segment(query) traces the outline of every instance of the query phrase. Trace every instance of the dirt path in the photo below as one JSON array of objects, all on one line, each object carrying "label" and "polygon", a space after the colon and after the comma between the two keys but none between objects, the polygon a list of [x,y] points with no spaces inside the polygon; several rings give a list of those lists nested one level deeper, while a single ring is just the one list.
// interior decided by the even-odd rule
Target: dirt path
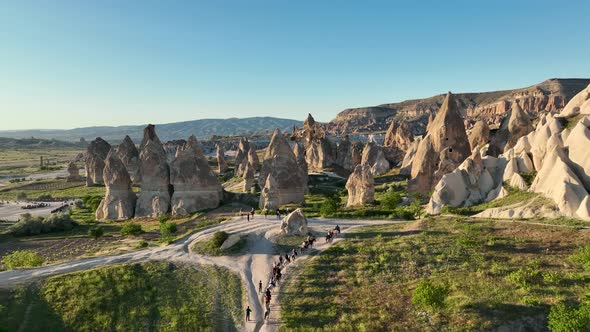
[{"label": "dirt path", "polygon": [[[271,319],[267,322],[263,321],[264,310],[262,294],[258,294],[258,283],[261,279],[265,287],[268,282],[272,267],[272,262],[278,258],[274,253],[274,245],[270,239],[278,230],[280,223],[276,220],[257,216],[250,221],[239,218],[197,232],[180,240],[174,244],[163,247],[150,248],[138,251],[112,256],[103,256],[76,260],[59,264],[30,269],[26,269],[0,272],[0,287],[6,288],[55,275],[84,270],[115,264],[144,262],[150,260],[164,260],[192,264],[210,264],[224,267],[240,275],[245,287],[247,298],[247,303],[253,310],[252,317],[254,322],[243,322],[242,331],[275,331],[280,323],[280,309],[276,296],[276,290],[271,305]],[[195,254],[190,251],[192,244],[221,230],[231,233],[250,236],[255,238],[245,254],[238,256],[224,256],[214,257]],[[344,234],[357,227],[391,223],[402,221],[377,220],[309,219],[309,228],[313,231],[325,232],[338,224]],[[329,247],[331,243],[326,244],[323,239],[319,239],[317,244],[313,249],[317,252]],[[307,254],[295,260],[294,266],[305,264],[308,259]],[[293,266],[288,266],[283,272],[287,273]],[[333,242],[339,242],[340,238]]]}]

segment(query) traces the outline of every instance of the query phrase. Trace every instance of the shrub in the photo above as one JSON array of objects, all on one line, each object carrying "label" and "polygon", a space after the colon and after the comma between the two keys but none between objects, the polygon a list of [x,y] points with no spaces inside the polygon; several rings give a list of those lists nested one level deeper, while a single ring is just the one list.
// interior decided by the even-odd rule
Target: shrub
[{"label": "shrub", "polygon": [[121,229],[121,235],[126,236],[132,235],[135,236],[140,234],[144,232],[141,225],[136,223],[130,222],[128,222],[124,224],[124,225]]},{"label": "shrub", "polygon": [[26,193],[21,191],[22,192],[18,192],[16,196],[16,200],[18,201],[22,201],[27,200],[28,197]]},{"label": "shrub", "polygon": [[533,284],[538,283],[541,275],[539,270],[537,268],[529,266],[530,267],[522,268],[510,273],[507,278],[518,286],[524,289],[528,289]]},{"label": "shrub", "polygon": [[401,194],[400,192],[396,192],[390,189],[388,189],[384,196],[381,198],[380,202],[382,207],[388,209],[395,209],[398,205],[402,203],[403,199]]},{"label": "shrub", "polygon": [[45,218],[39,217],[33,217],[27,213],[22,215],[21,216],[20,221],[8,228],[8,232],[14,236],[27,236],[53,232],[58,231],[68,231],[78,225],[78,223],[72,219],[68,213],[55,213]]},{"label": "shrub", "polygon": [[90,228],[88,234],[96,239],[104,235],[104,231],[102,227],[100,226],[95,226]]},{"label": "shrub", "polygon": [[139,248],[144,248],[148,247],[148,242],[144,241],[146,240],[142,240],[140,241],[139,241],[136,247]]},{"label": "shrub", "polygon": [[102,199],[102,197],[100,196],[84,196],[82,199],[85,206],[92,211],[96,211],[98,208]]},{"label": "shrub", "polygon": [[590,245],[588,245],[578,248],[574,254],[570,255],[570,260],[581,265],[582,265],[585,270],[590,270]]},{"label": "shrub", "polygon": [[331,194],[333,195],[327,195],[325,198],[324,202],[321,204],[320,209],[320,215],[324,217],[328,217],[333,215],[333,214],[337,212],[339,206],[341,201],[340,197],[336,194]]},{"label": "shrub", "polygon": [[221,246],[229,236],[229,235],[227,232],[223,231],[218,231],[214,233],[212,240],[213,245],[217,248],[221,247]]},{"label": "shrub", "polygon": [[419,283],[412,297],[412,303],[417,306],[423,308],[428,309],[432,309],[439,308],[444,306],[444,302],[449,292],[447,287],[442,285],[438,286],[433,284],[427,279],[422,279]]},{"label": "shrub", "polygon": [[163,213],[165,214],[161,214],[158,216],[158,220],[160,224],[162,224],[169,220],[170,216],[168,213]]},{"label": "shrub", "polygon": [[84,202],[80,199],[76,199],[74,202],[74,204],[75,208],[80,209],[84,208]]},{"label": "shrub", "polygon": [[2,260],[3,265],[9,270],[17,268],[26,268],[39,266],[43,264],[44,258],[32,251],[23,250],[21,251],[16,251],[10,254],[5,256]]},{"label": "shrub", "polygon": [[585,331],[589,331],[590,319],[590,304],[584,303],[578,309],[574,306],[568,306],[561,304],[551,307],[548,317],[548,326],[551,331],[556,332]]},{"label": "shrub", "polygon": [[160,232],[162,237],[166,237],[170,236],[177,231],[177,225],[173,223],[167,221],[160,224]]},{"label": "shrub", "polygon": [[53,199],[53,197],[49,194],[43,194],[39,196],[38,195],[37,200],[41,201],[45,201]]}]

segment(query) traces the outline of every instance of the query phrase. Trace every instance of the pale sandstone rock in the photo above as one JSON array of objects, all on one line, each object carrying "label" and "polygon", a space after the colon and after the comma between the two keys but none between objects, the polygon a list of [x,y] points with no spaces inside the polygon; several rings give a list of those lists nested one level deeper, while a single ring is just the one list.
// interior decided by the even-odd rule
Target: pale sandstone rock
[{"label": "pale sandstone rock", "polygon": [[267,148],[263,162],[259,174],[259,183],[265,183],[270,173],[276,182],[275,190],[278,192],[278,200],[277,204],[280,205],[291,203],[300,203],[304,201],[304,195],[307,189],[307,176],[298,164],[296,157],[285,137],[281,134],[280,130],[276,129]]},{"label": "pale sandstone rock", "polygon": [[367,165],[357,165],[353,173],[349,177],[346,184],[346,188],[348,191],[348,196],[347,207],[368,204],[373,202],[375,192],[373,174],[372,176],[371,168]]},{"label": "pale sandstone rock", "polygon": [[144,129],[144,139],[142,142],[142,148],[140,152],[140,166],[141,190],[137,202],[135,214],[136,218],[148,217],[157,218],[159,215],[167,213],[170,209],[170,173],[166,154],[160,141],[155,132],[155,128],[152,124]]},{"label": "pale sandstone rock", "polygon": [[259,208],[262,210],[275,210],[279,207],[279,203],[280,197],[279,199],[278,185],[275,179],[272,174],[268,174],[265,182],[264,183],[264,187],[262,188],[259,203]]},{"label": "pale sandstone rock", "polygon": [[286,217],[283,220],[281,224],[281,233],[289,235],[308,235],[308,222],[301,209],[297,209],[291,213]]},{"label": "pale sandstone rock", "polygon": [[216,157],[218,164],[219,173],[222,174],[226,173],[228,169],[228,167],[227,163],[225,159],[225,151],[224,151],[222,146],[218,144],[217,146],[216,144]]},{"label": "pale sandstone rock", "polygon": [[188,139],[186,144],[177,154],[175,159],[170,165],[170,182],[174,188],[174,192],[171,199],[171,210],[173,215],[184,216],[190,215],[198,211],[215,208],[219,206],[223,193],[222,188],[215,174],[210,167],[206,158],[203,154],[194,135]]},{"label": "pale sandstone rock", "polygon": [[510,179],[509,184],[510,186],[518,189],[522,191],[526,191],[528,189],[528,185],[524,179],[520,174],[516,173],[514,173]]},{"label": "pale sandstone rock", "polygon": [[[560,114],[565,117],[574,116],[580,114],[582,110],[586,111],[588,107],[588,102],[590,99],[590,84],[587,88],[581,91],[572,98],[566,105],[563,109]],[[587,113],[581,113],[584,114],[589,114]]]},{"label": "pale sandstone rock", "polygon": [[374,142],[370,141],[364,147],[362,155],[361,164],[369,166],[373,175],[377,175],[385,173],[389,171],[390,167],[389,163],[385,156],[381,147]]},{"label": "pale sandstone rock", "polygon": [[532,184],[530,190],[534,192],[541,193],[555,202],[562,213],[568,216],[574,216],[582,201],[588,194],[582,183],[568,165],[568,158],[562,148],[556,146],[548,151],[544,159],[543,164]]},{"label": "pale sandstone rock", "polygon": [[111,150],[106,159],[102,177],[105,179],[106,193],[95,214],[96,220],[124,220],[132,218],[134,216],[136,200],[136,195],[131,188],[131,179],[125,166],[118,156],[115,150]]},{"label": "pale sandstone rock", "polygon": [[419,145],[412,163],[411,177],[409,183],[409,191],[420,193],[424,195],[431,191],[449,168],[452,171],[470,155],[471,150],[465,130],[464,123],[455,100],[452,94],[448,93],[441,108],[432,122],[429,126],[429,131]]},{"label": "pale sandstone rock", "polygon": [[117,147],[117,152],[118,156],[121,160],[125,166],[130,176],[132,183],[139,184],[141,181],[139,173],[139,152],[131,138],[127,135],[124,139],[122,143]]},{"label": "pale sandstone rock", "polygon": [[75,162],[70,162],[68,165],[67,172],[68,170],[68,176],[66,180],[66,182],[76,182],[81,181],[81,177],[79,173],[79,169]]},{"label": "pale sandstone rock", "polygon": [[490,137],[490,129],[488,125],[485,121],[480,120],[475,124],[470,133],[468,137],[471,149],[475,149],[475,148],[483,146],[489,143]]},{"label": "pale sandstone rock", "polygon": [[85,162],[86,176],[86,186],[100,185],[104,184],[103,175],[103,170],[105,166],[105,160],[111,148],[110,144],[102,139],[103,138],[98,137],[88,145],[87,149]]}]

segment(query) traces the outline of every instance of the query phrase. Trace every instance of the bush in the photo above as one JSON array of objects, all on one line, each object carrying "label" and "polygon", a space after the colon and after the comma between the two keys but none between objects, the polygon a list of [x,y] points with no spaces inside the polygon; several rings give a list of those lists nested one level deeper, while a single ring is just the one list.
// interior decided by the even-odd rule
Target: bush
[{"label": "bush", "polygon": [[37,200],[42,201],[52,200],[54,198],[49,194],[43,194],[39,196],[38,195]]},{"label": "bush", "polygon": [[570,256],[570,260],[581,265],[582,265],[585,270],[590,270],[590,245],[586,245],[577,249],[575,253]]},{"label": "bush", "polygon": [[20,221],[8,228],[8,232],[14,236],[27,236],[60,231],[69,231],[79,224],[72,219],[68,213],[54,213],[45,218],[39,217],[33,217],[28,213],[21,215]]},{"label": "bush", "polygon": [[169,220],[170,216],[168,213],[163,213],[165,214],[161,214],[158,216],[158,220],[160,224],[162,224]]},{"label": "bush", "polygon": [[227,232],[223,231],[218,231],[214,233],[212,240],[213,245],[217,248],[221,247],[221,246],[229,236],[229,235]]},{"label": "bush", "polygon": [[104,235],[104,231],[102,227],[100,226],[95,226],[91,228],[90,227],[88,234],[96,239]]},{"label": "bush", "polygon": [[578,309],[574,306],[568,306],[561,304],[552,307],[548,316],[548,326],[551,331],[556,332],[585,331],[589,331],[590,319],[590,304],[584,303]]},{"label": "bush", "polygon": [[128,222],[124,224],[124,225],[121,229],[121,235],[126,236],[132,235],[135,236],[140,234],[144,232],[141,225],[136,223],[130,222]]},{"label": "bush", "polygon": [[325,198],[324,202],[321,204],[320,209],[320,215],[324,217],[328,217],[331,216],[338,211],[339,206],[341,202],[340,196],[336,194],[331,194],[333,195],[327,195]]},{"label": "bush", "polygon": [[96,211],[98,208],[102,199],[102,196],[84,196],[82,199],[83,202],[86,207],[92,211]]},{"label": "bush", "polygon": [[390,189],[387,190],[387,191],[382,198],[381,197],[380,203],[383,208],[392,210],[396,208],[399,204],[401,204],[403,200],[402,196],[400,192],[396,192]]},{"label": "bush", "polygon": [[74,204],[75,208],[80,209],[84,208],[84,202],[80,199],[76,199],[74,202]]},{"label": "bush", "polygon": [[412,297],[412,303],[417,306],[423,308],[428,309],[432,309],[439,308],[444,306],[444,302],[449,292],[447,287],[442,285],[440,286],[434,285],[427,279],[422,279],[419,283]]},{"label": "bush", "polygon": [[160,232],[162,237],[168,237],[177,232],[177,225],[173,223],[167,221],[160,224]]},{"label": "bush", "polygon": [[16,251],[10,254],[5,256],[2,260],[2,264],[9,270],[17,268],[23,268],[36,267],[42,265],[45,259],[33,251],[23,250],[21,251]]},{"label": "bush", "polygon": [[146,240],[142,240],[140,241],[139,241],[136,247],[139,248],[144,248],[148,247],[148,242],[144,241]]},{"label": "bush", "polygon": [[22,201],[27,200],[28,197],[26,193],[21,191],[22,192],[18,192],[16,196],[16,200],[18,201]]}]

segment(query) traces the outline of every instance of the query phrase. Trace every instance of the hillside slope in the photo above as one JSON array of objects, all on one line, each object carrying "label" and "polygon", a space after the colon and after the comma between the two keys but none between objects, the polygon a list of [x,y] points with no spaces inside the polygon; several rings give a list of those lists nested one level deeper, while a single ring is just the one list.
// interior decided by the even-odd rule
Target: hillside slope
[{"label": "hillside slope", "polygon": [[[486,120],[492,127],[497,126],[510,108],[511,103],[516,101],[526,111],[533,114],[543,111],[553,111],[561,109],[576,94],[590,84],[590,79],[565,79],[553,78],[529,87],[517,89],[475,93],[458,93],[454,95],[469,123],[482,119]],[[393,119],[401,119],[411,122],[414,132],[419,134],[423,133],[430,114],[436,113],[442,104],[445,94],[441,94],[427,98],[410,100],[368,107],[347,109],[341,112],[328,125],[328,130],[335,133],[353,133],[386,130]]]},{"label": "hillside slope", "polygon": [[[293,129],[293,125],[301,125],[302,121],[269,117],[254,117],[250,118],[208,119],[162,124],[157,125],[158,136],[164,141],[179,139],[185,139],[194,134],[200,140],[208,139],[213,135],[223,136],[249,134],[264,134],[278,128],[284,131]],[[82,137],[89,141],[99,136],[108,141],[118,142],[128,135],[137,143],[141,140],[144,125],[137,126],[95,127],[78,128],[69,130],[33,130],[11,131],[0,131],[0,137],[15,138],[30,138],[30,137],[71,141],[78,141]]]}]

